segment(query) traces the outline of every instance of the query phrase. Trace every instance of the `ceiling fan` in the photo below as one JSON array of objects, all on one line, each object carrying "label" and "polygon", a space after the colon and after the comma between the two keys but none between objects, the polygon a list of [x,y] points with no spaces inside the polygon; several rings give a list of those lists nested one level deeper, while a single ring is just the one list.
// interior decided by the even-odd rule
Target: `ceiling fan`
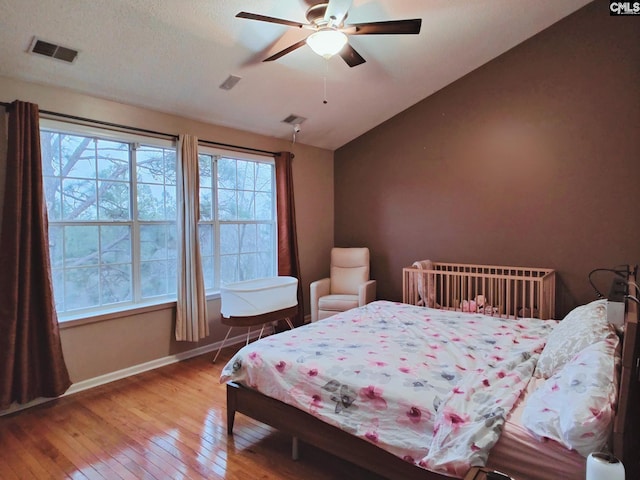
[{"label": "ceiling fan", "polygon": [[352,0],[330,0],[327,2],[319,3],[308,8],[306,15],[307,23],[303,23],[246,12],[237,13],[236,17],[278,24],[307,29],[313,31],[309,36],[263,60],[264,62],[273,61],[307,44],[318,54],[326,58],[339,54],[351,68],[366,62],[364,58],[349,44],[347,36],[352,35],[409,34],[419,34],[421,26],[421,19],[415,19],[384,21],[352,24],[345,23]]}]

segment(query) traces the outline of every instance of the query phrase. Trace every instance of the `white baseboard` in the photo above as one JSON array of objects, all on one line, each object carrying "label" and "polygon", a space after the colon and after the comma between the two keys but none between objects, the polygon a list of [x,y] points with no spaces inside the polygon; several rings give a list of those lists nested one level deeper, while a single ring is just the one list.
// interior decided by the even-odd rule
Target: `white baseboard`
[{"label": "white baseboard", "polygon": [[[24,404],[12,404],[8,409],[0,411],[0,417],[32,407],[66,396],[128,377],[178,362],[217,350],[223,344],[222,340],[214,343],[183,352],[129,367],[96,377],[73,383],[65,393],[59,397],[49,398],[39,398]],[[224,346],[231,346],[246,342],[247,337],[245,333],[237,336],[228,338]],[[260,330],[254,330],[249,337],[252,340],[258,337]]]}]

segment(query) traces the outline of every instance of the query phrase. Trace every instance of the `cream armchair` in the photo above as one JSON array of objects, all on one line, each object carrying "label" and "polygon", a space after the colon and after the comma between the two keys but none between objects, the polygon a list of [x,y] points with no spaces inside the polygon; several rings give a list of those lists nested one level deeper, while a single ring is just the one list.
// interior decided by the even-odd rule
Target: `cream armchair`
[{"label": "cream armchair", "polygon": [[362,306],[375,300],[376,294],[376,280],[369,280],[370,270],[370,261],[369,248],[332,248],[331,255],[330,278],[326,278],[312,282],[310,286],[311,320],[313,322],[329,317],[339,312]]}]

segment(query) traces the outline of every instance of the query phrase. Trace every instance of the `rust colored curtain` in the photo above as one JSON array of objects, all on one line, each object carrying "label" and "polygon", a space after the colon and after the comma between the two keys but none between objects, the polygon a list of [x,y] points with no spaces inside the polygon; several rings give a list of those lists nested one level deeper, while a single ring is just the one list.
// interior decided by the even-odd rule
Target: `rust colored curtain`
[{"label": "rust colored curtain", "polygon": [[304,324],[304,307],[298,250],[295,214],[292,163],[294,156],[291,152],[280,152],[275,155],[276,193],[277,200],[278,250],[278,275],[298,277],[298,313],[296,317],[291,319],[295,327]]},{"label": "rust colored curtain", "polygon": [[4,409],[14,402],[23,404],[39,397],[53,397],[61,395],[71,384],[63,357],[51,280],[48,241],[48,226],[46,204],[43,193],[38,105],[17,101],[8,106],[8,137],[4,200],[0,238],[0,290],[2,297],[0,304],[0,409]]}]

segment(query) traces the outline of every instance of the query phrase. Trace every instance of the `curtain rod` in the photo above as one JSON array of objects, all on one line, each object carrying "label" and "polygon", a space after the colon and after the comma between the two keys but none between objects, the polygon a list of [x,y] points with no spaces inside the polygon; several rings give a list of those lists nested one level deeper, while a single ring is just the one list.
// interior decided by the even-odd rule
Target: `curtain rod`
[{"label": "curtain rod", "polygon": [[[176,140],[178,139],[178,135],[130,126],[109,122],[96,120],[78,116],[45,110],[38,110],[44,114],[59,117],[71,120],[79,121],[114,128],[159,136],[166,137]],[[241,146],[213,141],[198,139],[198,142],[212,146],[222,147],[250,153],[259,153],[274,156],[277,152]],[[5,107],[9,107],[12,103],[0,102],[0,106]]]}]

